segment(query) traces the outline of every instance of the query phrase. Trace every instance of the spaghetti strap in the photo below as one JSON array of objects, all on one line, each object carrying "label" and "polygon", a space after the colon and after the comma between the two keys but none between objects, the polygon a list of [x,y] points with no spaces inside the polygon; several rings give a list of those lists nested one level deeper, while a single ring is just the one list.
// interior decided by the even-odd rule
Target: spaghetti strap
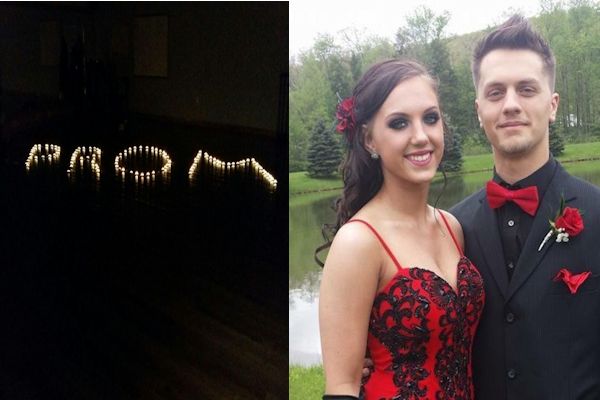
[{"label": "spaghetti strap", "polygon": [[363,220],[359,219],[353,219],[346,222],[360,222],[367,226],[374,234],[378,239],[396,266],[398,270],[399,270],[403,269],[386,243],[380,235],[375,229],[374,227],[367,222]]},{"label": "spaghetti strap", "polygon": [[463,251],[456,238],[446,218],[443,213],[444,212],[439,211],[439,209],[436,209],[442,217],[443,220],[452,238],[452,239],[458,250],[460,255],[463,256],[464,256]]}]

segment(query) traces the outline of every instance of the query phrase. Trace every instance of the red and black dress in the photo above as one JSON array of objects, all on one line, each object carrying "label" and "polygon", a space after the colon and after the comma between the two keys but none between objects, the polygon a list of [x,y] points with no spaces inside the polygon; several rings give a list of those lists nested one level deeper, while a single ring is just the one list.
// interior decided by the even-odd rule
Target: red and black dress
[{"label": "red and black dress", "polygon": [[484,304],[484,291],[482,278],[473,264],[465,257],[444,216],[440,213],[461,256],[457,270],[457,287],[456,291],[443,279],[433,272],[419,267],[402,268],[383,239],[371,225],[362,220],[355,219],[348,222],[361,222],[371,229],[393,261],[398,271],[388,284],[376,294],[370,318],[367,348],[375,368],[360,390],[365,400],[398,399],[404,400],[425,399],[448,400],[474,399],[471,364],[472,343]]}]

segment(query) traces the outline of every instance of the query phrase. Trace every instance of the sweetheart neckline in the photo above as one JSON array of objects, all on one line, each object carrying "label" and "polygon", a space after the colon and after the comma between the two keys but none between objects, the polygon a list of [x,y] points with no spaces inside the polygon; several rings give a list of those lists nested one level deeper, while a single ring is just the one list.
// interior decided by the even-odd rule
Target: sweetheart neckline
[{"label": "sweetheart neckline", "polygon": [[430,273],[442,281],[446,285],[450,288],[452,292],[455,296],[459,296],[458,289],[458,281],[459,267],[464,260],[467,260],[469,264],[471,262],[466,256],[462,255],[459,259],[457,263],[456,275],[457,279],[457,287],[455,288],[445,279],[432,270],[425,268],[416,266],[410,267],[399,267],[396,272],[388,282],[381,289],[377,291],[376,296],[377,296],[385,292],[396,278],[399,276],[402,271],[417,270],[425,271]]}]

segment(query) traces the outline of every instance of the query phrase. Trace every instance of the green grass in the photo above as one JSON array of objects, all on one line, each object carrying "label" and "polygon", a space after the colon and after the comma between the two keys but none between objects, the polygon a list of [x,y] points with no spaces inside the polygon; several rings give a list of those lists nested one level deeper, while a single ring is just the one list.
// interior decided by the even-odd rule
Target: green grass
[{"label": "green grass", "polygon": [[[336,189],[341,189],[343,185],[341,178],[319,179],[310,178],[305,172],[294,172],[289,174],[289,193],[291,196],[311,192],[319,192]],[[600,142],[592,142],[588,143],[583,143],[569,144],[565,145],[565,152],[557,159],[563,163],[568,163],[583,160],[596,159],[600,158]],[[468,174],[483,171],[490,171],[493,166],[493,161],[492,154],[481,154],[477,155],[463,156],[463,163],[462,174]]]},{"label": "green grass", "polygon": [[566,144],[564,153],[557,159],[562,162],[569,160],[578,160],[585,159],[596,158],[600,157],[600,142],[591,142],[587,143]]},{"label": "green grass", "polygon": [[480,172],[478,171],[490,170],[493,166],[493,162],[492,153],[487,153],[489,154],[484,154],[467,156],[463,157],[463,165],[462,169],[463,173]]},{"label": "green grass", "polygon": [[342,188],[343,185],[340,177],[338,177],[327,179],[315,179],[308,176],[306,172],[303,171],[299,172],[294,172],[289,174],[289,194],[298,194],[315,191],[319,191]]},{"label": "green grass", "polygon": [[585,179],[585,175],[589,174],[592,175],[598,170],[598,160],[594,161],[568,162],[563,164],[563,165],[567,171],[571,174],[578,176]]},{"label": "green grass", "polygon": [[322,365],[319,366],[304,367],[292,365],[289,368],[289,400],[320,400],[324,392],[325,383]]},{"label": "green grass", "polygon": [[490,146],[488,145],[473,144],[468,147],[463,147],[463,156],[476,155],[491,153]]}]

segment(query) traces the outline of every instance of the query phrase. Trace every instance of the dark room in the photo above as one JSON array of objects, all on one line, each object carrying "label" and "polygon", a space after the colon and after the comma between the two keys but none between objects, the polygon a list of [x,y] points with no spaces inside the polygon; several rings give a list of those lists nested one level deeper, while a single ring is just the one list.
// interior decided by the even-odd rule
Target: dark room
[{"label": "dark room", "polygon": [[12,2],[0,4],[0,333],[0,399],[286,399],[287,319],[283,291],[288,259],[287,203],[288,73],[288,3],[137,2],[133,3],[75,2],[24,3]]}]

